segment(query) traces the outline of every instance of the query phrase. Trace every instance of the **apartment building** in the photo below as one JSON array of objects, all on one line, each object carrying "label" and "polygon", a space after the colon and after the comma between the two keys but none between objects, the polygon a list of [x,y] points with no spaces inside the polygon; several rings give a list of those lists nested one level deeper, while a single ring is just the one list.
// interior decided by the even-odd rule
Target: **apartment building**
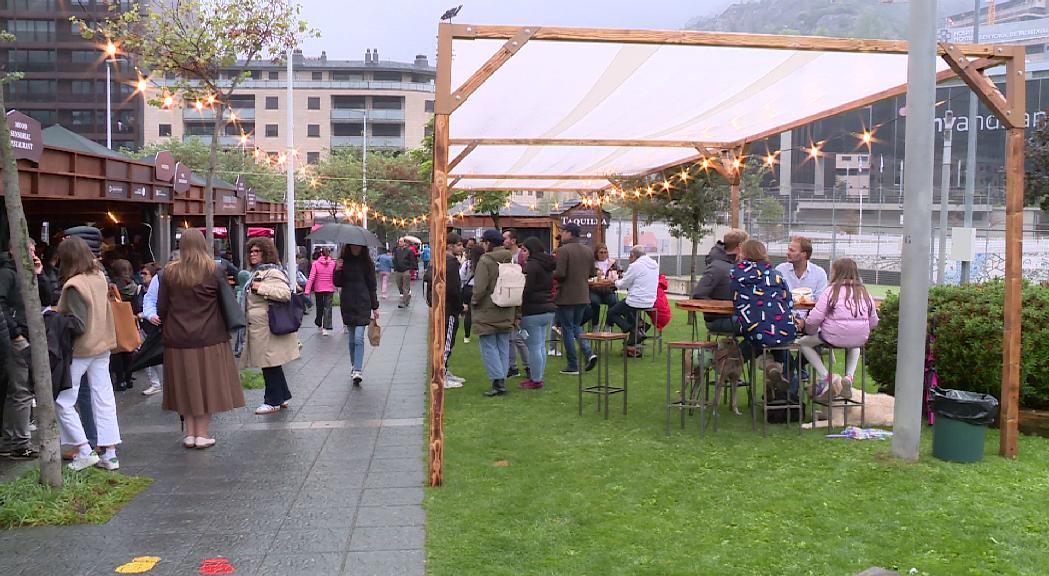
[{"label": "apartment building", "polygon": [[[433,112],[435,71],[423,54],[410,63],[380,60],[378,50],[368,49],[363,61],[329,60],[323,51],[319,57],[306,57],[300,50],[293,53],[294,123],[294,143],[300,157],[311,163],[317,161],[330,150],[363,146],[366,125],[368,149],[404,150],[419,147]],[[220,144],[231,147],[242,146],[249,150],[257,148],[272,155],[284,151],[287,145],[287,70],[285,65],[259,61],[251,66],[250,77],[242,81],[229,104],[239,120],[234,124],[227,121]],[[183,103],[171,108],[145,107],[144,136],[147,143],[173,138],[185,141],[195,138],[210,144],[214,123],[214,112]],[[163,87],[167,81],[155,78],[156,83]]]},{"label": "apartment building", "polygon": [[[96,42],[83,39],[79,27],[68,20],[73,15],[88,21],[111,16],[107,2],[100,0],[0,0],[0,27],[16,37],[12,43],[0,43],[0,63],[7,72],[21,72],[24,76],[3,86],[7,109],[16,109],[38,120],[45,126],[59,124],[98,143],[105,144],[107,119],[111,125],[113,148],[136,148],[142,145],[141,117],[143,105],[142,98],[135,94],[135,70],[124,58],[108,63]],[[106,95],[106,67],[110,68],[111,117],[107,118]],[[117,3],[121,9],[129,9],[134,3],[130,0],[122,0]]]}]

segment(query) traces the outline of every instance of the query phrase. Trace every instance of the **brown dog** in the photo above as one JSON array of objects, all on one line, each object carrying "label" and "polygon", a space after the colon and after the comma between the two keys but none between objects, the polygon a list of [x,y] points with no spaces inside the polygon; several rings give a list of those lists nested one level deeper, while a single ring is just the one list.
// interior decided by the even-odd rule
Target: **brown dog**
[{"label": "brown dog", "polygon": [[[866,398],[865,420],[864,425],[868,427],[892,427],[894,420],[895,397],[881,393],[867,393]],[[828,422],[825,414],[819,414],[815,426],[810,422],[803,423],[803,428],[807,429],[828,427],[839,428],[845,426],[845,411],[848,411],[848,424],[859,426],[861,418],[861,410],[859,406],[850,406],[844,409],[835,409],[832,413],[833,422]],[[853,399],[860,400],[860,394],[857,389],[853,394]]]}]

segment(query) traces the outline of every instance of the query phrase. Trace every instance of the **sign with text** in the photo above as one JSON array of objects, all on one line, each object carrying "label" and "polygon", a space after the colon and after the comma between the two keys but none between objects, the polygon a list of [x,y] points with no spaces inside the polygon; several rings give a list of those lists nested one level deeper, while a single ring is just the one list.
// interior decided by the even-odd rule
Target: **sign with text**
[{"label": "sign with text", "polygon": [[155,200],[162,201],[167,201],[171,199],[171,189],[164,187],[153,187],[153,196]]},{"label": "sign with text", "polygon": [[246,193],[247,209],[250,210],[254,210],[256,207],[256,194],[253,188],[248,188]]},{"label": "sign with text", "polygon": [[114,182],[107,182],[106,187],[106,197],[116,199],[127,199],[128,193],[128,186],[126,183]]},{"label": "sign with text", "polygon": [[172,154],[167,151],[162,151],[157,154],[155,161],[155,178],[160,181],[167,182],[171,182],[175,175],[176,163]]},{"label": "sign with text", "polygon": [[184,193],[189,192],[192,178],[192,171],[185,165],[181,163],[176,163],[175,170],[173,188],[176,193]]},{"label": "sign with text", "polygon": [[244,198],[246,195],[247,187],[247,183],[245,177],[241,175],[237,177],[235,185],[236,185],[236,196],[239,198]]},{"label": "sign with text", "polygon": [[[589,245],[596,234],[598,223],[598,219],[597,212],[591,208],[574,208],[568,210],[560,215],[560,227],[571,222],[580,226],[582,233],[581,239],[585,244]],[[606,229],[609,224],[609,214],[601,210],[601,225]]]},{"label": "sign with text", "polygon": [[7,113],[7,120],[10,132],[10,137],[13,155],[17,159],[26,159],[39,164],[43,150],[41,127],[38,121],[22,113],[12,110]]},{"label": "sign with text", "polygon": [[149,186],[141,184],[133,184],[131,191],[132,199],[149,199]]}]

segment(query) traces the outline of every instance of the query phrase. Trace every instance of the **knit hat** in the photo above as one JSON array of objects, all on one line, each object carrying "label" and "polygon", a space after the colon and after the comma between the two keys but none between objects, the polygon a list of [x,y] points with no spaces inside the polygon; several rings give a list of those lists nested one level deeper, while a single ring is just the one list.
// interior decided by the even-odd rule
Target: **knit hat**
[{"label": "knit hat", "polygon": [[500,231],[494,228],[492,229],[486,229],[482,236],[482,240],[494,244],[501,245],[503,242],[503,237]]},{"label": "knit hat", "polygon": [[91,251],[95,258],[99,258],[101,254],[102,234],[98,228],[87,226],[79,226],[67,229],[64,232],[66,236],[75,236],[83,239]]}]

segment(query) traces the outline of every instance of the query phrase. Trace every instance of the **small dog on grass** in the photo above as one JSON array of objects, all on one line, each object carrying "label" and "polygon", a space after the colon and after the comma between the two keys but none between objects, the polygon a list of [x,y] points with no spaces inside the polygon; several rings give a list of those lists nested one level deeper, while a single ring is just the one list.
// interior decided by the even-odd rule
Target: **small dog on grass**
[{"label": "small dog on grass", "polygon": [[[894,420],[895,397],[882,393],[866,393],[865,426],[887,428],[893,426]],[[845,412],[848,411],[848,424],[859,426],[861,418],[861,406],[849,406],[843,410],[839,408],[832,411],[832,422],[828,421],[825,413],[818,413],[815,426],[810,422],[803,423],[803,428],[807,429],[832,427],[839,428],[845,426]],[[861,394],[857,390],[853,394],[853,399],[859,400]],[[840,389],[830,391],[836,396],[840,393]]]}]

